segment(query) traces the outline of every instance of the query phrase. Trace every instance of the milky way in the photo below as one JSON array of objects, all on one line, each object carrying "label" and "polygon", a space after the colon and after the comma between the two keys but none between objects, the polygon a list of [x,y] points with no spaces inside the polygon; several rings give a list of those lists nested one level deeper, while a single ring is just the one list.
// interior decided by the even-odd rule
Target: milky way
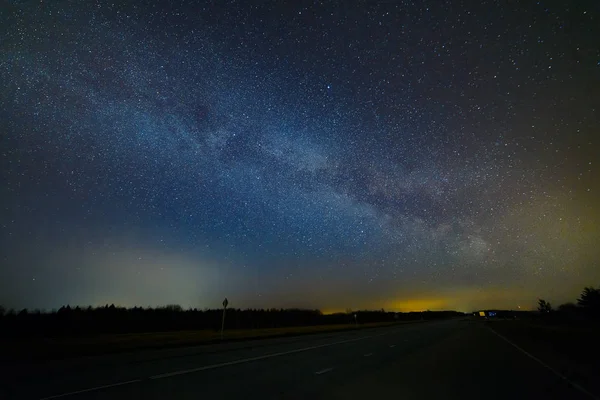
[{"label": "milky way", "polygon": [[227,295],[235,307],[317,307],[326,311],[350,308],[424,309],[489,307],[530,308],[539,296],[556,301],[573,300],[581,287],[599,283],[600,179],[596,170],[600,159],[600,10],[597,3],[540,2],[520,8],[489,2],[465,5],[455,2],[310,3],[306,2],[125,3],[44,2],[10,2],[0,13],[0,108],[2,180],[0,302],[10,306],[50,308],[66,304],[152,305],[174,303],[196,307],[215,307]]}]

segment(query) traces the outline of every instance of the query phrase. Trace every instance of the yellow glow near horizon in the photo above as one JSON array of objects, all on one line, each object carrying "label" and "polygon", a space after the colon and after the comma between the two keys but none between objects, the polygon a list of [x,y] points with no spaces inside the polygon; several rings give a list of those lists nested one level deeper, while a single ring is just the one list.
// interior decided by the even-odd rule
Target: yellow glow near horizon
[{"label": "yellow glow near horizon", "polygon": [[411,299],[399,300],[394,302],[389,306],[390,310],[401,312],[436,310],[442,310],[449,309],[449,305],[447,299],[441,298],[422,298],[420,299]]},{"label": "yellow glow near horizon", "polygon": [[537,300],[536,296],[529,293],[523,293],[521,289],[517,288],[487,288],[483,290],[472,288],[468,288],[458,289],[454,291],[446,291],[439,294],[428,297],[397,299],[390,300],[384,307],[392,311],[407,312],[432,310],[430,311],[450,310],[466,312],[483,309],[493,309],[528,310],[535,306]]}]

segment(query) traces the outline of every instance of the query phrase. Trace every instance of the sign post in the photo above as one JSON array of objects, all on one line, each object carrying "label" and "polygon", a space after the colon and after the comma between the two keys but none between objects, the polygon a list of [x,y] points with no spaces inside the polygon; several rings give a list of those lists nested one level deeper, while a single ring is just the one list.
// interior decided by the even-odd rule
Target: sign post
[{"label": "sign post", "polygon": [[221,329],[221,340],[223,339],[224,329],[225,319],[226,309],[228,305],[228,300],[229,299],[225,298],[222,304],[223,304],[222,324]]}]

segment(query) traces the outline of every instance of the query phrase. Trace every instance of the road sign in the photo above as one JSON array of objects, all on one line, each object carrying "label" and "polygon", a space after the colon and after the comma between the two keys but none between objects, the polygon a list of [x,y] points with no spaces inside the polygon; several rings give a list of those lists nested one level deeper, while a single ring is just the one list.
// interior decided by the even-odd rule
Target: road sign
[{"label": "road sign", "polygon": [[228,305],[228,300],[229,299],[225,298],[222,304],[223,304],[223,306],[225,309]]}]

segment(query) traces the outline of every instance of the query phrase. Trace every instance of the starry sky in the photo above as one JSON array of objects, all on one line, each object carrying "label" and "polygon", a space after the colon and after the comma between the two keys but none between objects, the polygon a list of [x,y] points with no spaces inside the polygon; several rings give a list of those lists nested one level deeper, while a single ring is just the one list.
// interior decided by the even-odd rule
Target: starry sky
[{"label": "starry sky", "polygon": [[217,308],[226,295],[232,307],[315,307],[327,312],[362,308],[398,310],[504,308],[534,308],[538,296],[557,303],[574,300],[584,285],[600,285],[600,3],[592,1],[497,2],[439,1],[221,1],[204,2],[4,1],[0,9],[0,302],[6,306],[50,309],[66,304],[174,305]]}]

